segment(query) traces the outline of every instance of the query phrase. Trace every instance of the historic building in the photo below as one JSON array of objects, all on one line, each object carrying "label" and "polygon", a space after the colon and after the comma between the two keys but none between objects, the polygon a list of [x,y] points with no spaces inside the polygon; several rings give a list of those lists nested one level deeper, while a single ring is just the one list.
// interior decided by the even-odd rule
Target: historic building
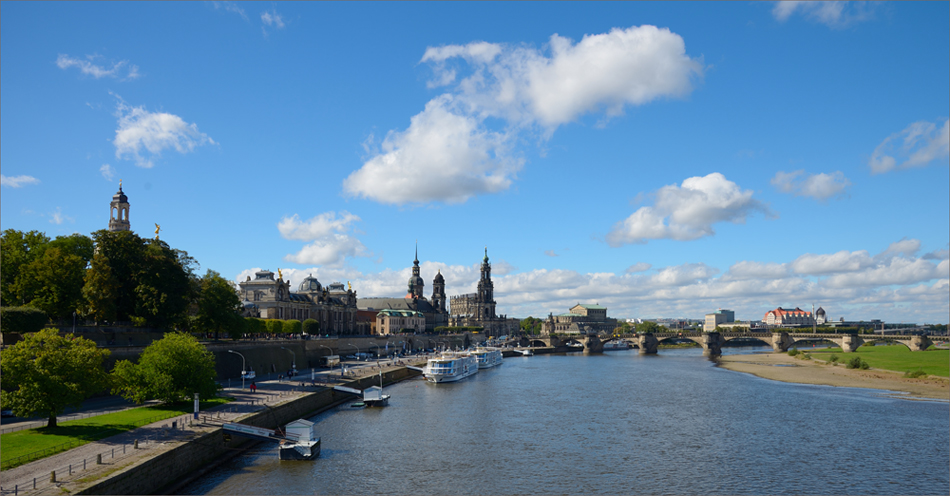
[{"label": "historic building", "polygon": [[386,335],[395,334],[403,332],[416,332],[421,333],[425,332],[427,323],[425,316],[420,311],[406,310],[385,309],[378,312],[377,317],[376,328],[379,335]]},{"label": "historic building", "polygon": [[[407,294],[402,298],[361,298],[356,302],[360,311],[373,311],[378,313],[383,310],[393,310],[417,312],[423,316],[425,320],[424,331],[433,332],[436,327],[449,326],[449,314],[446,309],[445,280],[439,271],[433,280],[433,292],[430,300],[424,296],[424,282],[420,274],[420,269],[418,257],[417,247],[411,275],[408,282]],[[379,322],[377,317],[377,332],[382,334]]]},{"label": "historic building", "polygon": [[512,324],[518,319],[509,319],[504,315],[496,315],[496,302],[494,298],[494,289],[491,277],[491,267],[486,247],[476,293],[472,293],[454,296],[450,299],[451,327],[466,326],[483,327],[487,335],[491,337],[505,335],[519,326]]},{"label": "historic building", "polygon": [[797,307],[794,309],[784,309],[780,307],[766,313],[762,321],[771,326],[783,326],[787,327],[810,326],[815,324],[815,320],[810,312],[801,309]]},{"label": "historic building", "polygon": [[298,320],[314,319],[320,323],[320,333],[334,335],[357,335],[361,330],[357,325],[357,293],[350,288],[345,288],[343,284],[336,282],[324,287],[311,275],[304,279],[298,287],[297,292],[292,292],[289,280],[283,280],[279,270],[277,280],[272,272],[265,270],[256,273],[253,280],[249,275],[247,280],[239,283],[239,291],[244,303],[245,315],[267,319]]},{"label": "historic building", "polygon": [[548,320],[542,323],[541,334],[591,334],[610,333],[619,325],[617,320],[606,316],[607,308],[598,305],[578,304],[570,308],[568,313],[560,314],[556,316],[549,314]]},{"label": "historic building", "polygon": [[127,196],[123,192],[120,179],[118,192],[114,195],[110,205],[110,219],[108,227],[109,231],[130,231],[129,211],[130,207]]}]

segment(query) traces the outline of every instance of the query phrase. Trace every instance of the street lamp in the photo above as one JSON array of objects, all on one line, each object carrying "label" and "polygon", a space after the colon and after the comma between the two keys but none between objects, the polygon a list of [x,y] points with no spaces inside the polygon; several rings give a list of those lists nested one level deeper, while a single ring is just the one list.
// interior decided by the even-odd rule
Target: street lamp
[{"label": "street lamp", "polygon": [[282,346],[280,349],[283,349],[288,351],[292,353],[293,359],[293,369],[296,373],[296,365],[295,354],[293,351],[286,348]]},{"label": "street lamp", "polygon": [[228,353],[237,354],[242,357],[242,375],[241,373],[242,381],[242,390],[244,387],[244,383],[246,372],[246,366],[245,368],[246,361],[245,357],[240,353],[232,350],[228,350]]},{"label": "street lamp", "polygon": [[377,360],[379,357],[379,346],[376,344],[371,344],[369,348],[368,347],[368,352],[372,347],[376,347],[377,351],[376,354]]},{"label": "street lamp", "polygon": [[[358,346],[354,345],[351,343],[347,343],[347,345],[352,346],[357,349],[357,359],[360,352],[360,350]],[[343,376],[342,363],[341,361],[341,377]]]},{"label": "street lamp", "polygon": [[[333,353],[331,348],[327,346],[323,345],[319,345],[320,347],[325,348],[328,350],[328,357],[332,355]],[[330,373],[332,376],[332,363],[330,363]],[[328,362],[329,364],[329,360],[327,360]]]}]

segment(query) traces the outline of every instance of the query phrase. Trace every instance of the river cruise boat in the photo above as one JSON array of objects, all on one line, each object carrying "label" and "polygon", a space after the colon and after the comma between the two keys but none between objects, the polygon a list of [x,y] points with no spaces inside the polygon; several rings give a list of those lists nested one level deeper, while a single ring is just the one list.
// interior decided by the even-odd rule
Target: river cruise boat
[{"label": "river cruise boat", "polygon": [[447,352],[436,358],[429,358],[427,365],[423,370],[423,375],[427,381],[435,383],[452,382],[457,381],[474,374],[478,372],[478,363],[474,354],[462,352]]},{"label": "river cruise boat", "polygon": [[490,368],[501,364],[503,360],[502,351],[496,348],[478,348],[473,353],[476,357],[478,369]]},{"label": "river cruise boat", "polygon": [[622,339],[620,340],[611,341],[604,344],[603,349],[605,351],[627,350],[631,348],[631,347],[627,341]]}]

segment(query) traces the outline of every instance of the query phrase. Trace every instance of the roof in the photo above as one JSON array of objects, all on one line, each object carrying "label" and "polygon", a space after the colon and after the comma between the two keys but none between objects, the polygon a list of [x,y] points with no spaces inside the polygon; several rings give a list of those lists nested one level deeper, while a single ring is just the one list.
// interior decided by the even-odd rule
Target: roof
[{"label": "roof", "polygon": [[584,315],[572,313],[565,313],[557,315],[557,317],[585,317]]},{"label": "roof", "polygon": [[597,305],[583,304],[579,304],[575,306],[580,306],[586,309],[591,309],[606,310],[606,307],[604,307]]},{"label": "roof", "polygon": [[357,301],[357,307],[361,310],[379,310],[390,309],[419,311],[425,313],[435,313],[436,309],[425,299],[391,298],[359,298]]},{"label": "roof", "polygon": [[780,307],[776,309],[769,311],[766,315],[773,312],[776,316],[785,315],[799,314],[804,315],[811,315],[811,312],[805,311],[797,307],[794,309],[785,309]]},{"label": "roof", "polygon": [[379,313],[378,315],[389,316],[414,317],[423,317],[422,313],[417,311],[411,310],[384,309],[383,309]]}]

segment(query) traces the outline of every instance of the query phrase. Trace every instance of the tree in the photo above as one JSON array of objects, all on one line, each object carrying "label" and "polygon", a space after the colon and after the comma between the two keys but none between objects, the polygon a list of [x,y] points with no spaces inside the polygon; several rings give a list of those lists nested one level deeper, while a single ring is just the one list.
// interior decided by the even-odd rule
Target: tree
[{"label": "tree", "polygon": [[17,230],[9,229],[0,233],[0,302],[7,306],[21,305],[28,302],[18,296],[16,283],[22,268],[29,264],[41,254],[49,242],[49,238],[44,234],[38,231],[30,231],[26,233]]},{"label": "tree", "polygon": [[540,333],[541,326],[543,322],[541,319],[530,316],[520,321],[520,327],[523,332],[527,334],[536,334]]},{"label": "tree", "polygon": [[4,333],[16,333],[25,334],[41,331],[48,321],[46,313],[41,310],[30,307],[0,307],[0,330]]},{"label": "tree", "polygon": [[209,269],[206,274],[201,280],[200,293],[198,300],[198,307],[197,322],[199,329],[205,332],[214,332],[216,340],[221,331],[227,332],[231,328],[235,327],[240,316],[239,311],[242,305],[233,284],[218,273]]},{"label": "tree", "polygon": [[302,332],[309,335],[320,335],[320,324],[317,320],[313,319],[305,319],[302,324]]},{"label": "tree", "polygon": [[101,253],[97,253],[92,259],[90,269],[86,271],[84,285],[82,289],[84,300],[83,313],[98,322],[117,320],[119,293],[122,289],[122,285],[115,276],[108,257]]},{"label": "tree", "polygon": [[631,327],[630,323],[626,322],[622,322],[621,325],[613,329],[613,333],[616,334],[629,334],[631,331]]},{"label": "tree", "polygon": [[56,246],[48,246],[39,257],[22,268],[16,283],[18,293],[28,305],[43,310],[53,319],[65,319],[84,304],[82,291],[87,262],[80,256],[69,252],[67,248]]},{"label": "tree", "polygon": [[646,321],[636,325],[635,329],[637,333],[651,333],[666,332],[669,330],[667,328],[654,322],[650,321]]},{"label": "tree", "polygon": [[253,334],[258,335],[263,334],[267,332],[267,328],[266,323],[263,319],[257,318],[246,318],[247,331],[249,334]]},{"label": "tree", "polygon": [[[144,240],[130,231],[115,231],[100,230],[92,233],[97,249],[90,268],[87,272],[84,293],[90,305],[105,308],[114,305],[114,310],[109,317],[102,320],[129,321],[136,312],[138,274],[144,254]],[[102,300],[110,300],[112,304],[107,304]]]},{"label": "tree", "polygon": [[112,373],[114,383],[113,394],[120,394],[125,398],[140,403],[150,399],[158,399],[166,403],[172,403],[191,398],[197,393],[206,398],[213,397],[217,391],[215,364],[214,356],[191,335],[179,332],[166,333],[164,338],[154,342],[143,350],[137,364],[124,360],[117,362]]},{"label": "tree", "polygon": [[283,333],[283,325],[281,320],[275,319],[265,319],[266,327],[267,332],[275,335]]},{"label": "tree", "polygon": [[138,269],[134,276],[137,283],[135,290],[136,296],[134,315],[143,319],[149,324],[157,327],[168,328],[182,320],[189,304],[195,296],[190,282],[188,268],[184,266],[183,258],[190,259],[185,252],[171,249],[165,242],[158,240],[149,240],[145,246]]},{"label": "tree", "polygon": [[302,326],[300,321],[293,319],[283,321],[282,330],[283,334],[300,334]]},{"label": "tree", "polygon": [[68,406],[79,407],[86,398],[108,387],[108,375],[103,368],[103,362],[110,352],[96,347],[93,341],[68,335],[61,337],[56,329],[45,329],[39,332],[27,334],[24,339],[0,353],[0,361],[3,372],[3,404],[13,410],[15,415],[25,417],[37,414],[47,415],[49,419],[48,427],[56,427],[56,419]]}]

